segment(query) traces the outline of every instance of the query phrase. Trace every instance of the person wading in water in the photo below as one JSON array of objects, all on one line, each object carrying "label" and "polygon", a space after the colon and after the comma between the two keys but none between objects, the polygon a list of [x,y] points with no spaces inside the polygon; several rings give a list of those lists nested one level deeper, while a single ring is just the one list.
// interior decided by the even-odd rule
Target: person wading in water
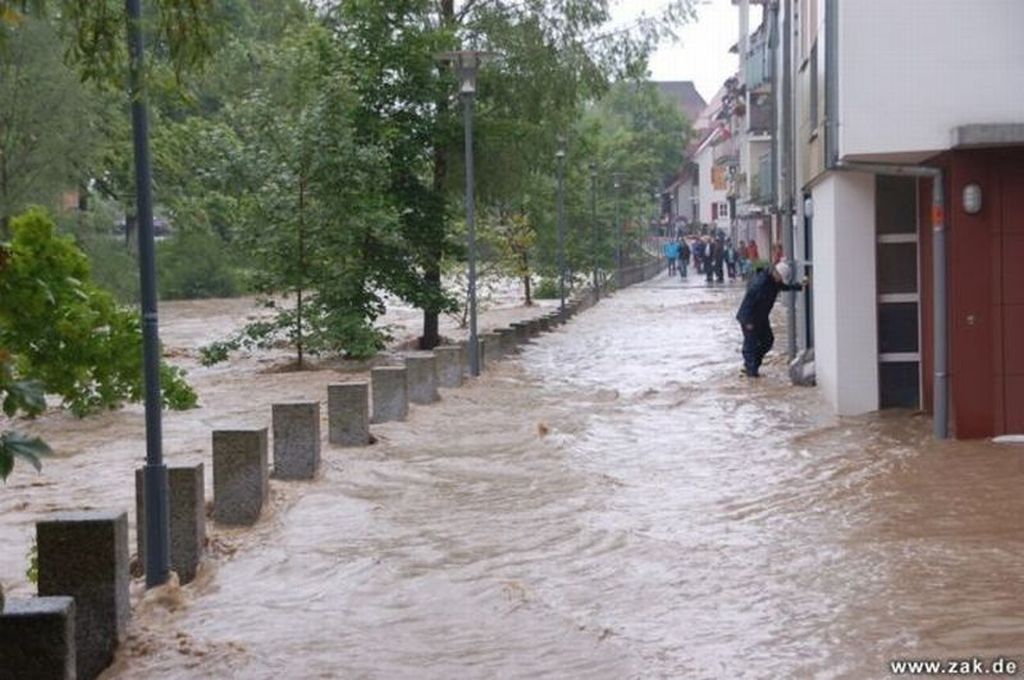
[{"label": "person wading in water", "polygon": [[800,284],[787,284],[791,273],[789,265],[785,262],[780,262],[770,270],[759,272],[750,283],[736,317],[741,326],[744,340],[742,352],[744,363],[743,376],[754,378],[759,377],[759,370],[764,357],[775,343],[769,317],[780,291],[802,291],[810,282],[805,278]]}]

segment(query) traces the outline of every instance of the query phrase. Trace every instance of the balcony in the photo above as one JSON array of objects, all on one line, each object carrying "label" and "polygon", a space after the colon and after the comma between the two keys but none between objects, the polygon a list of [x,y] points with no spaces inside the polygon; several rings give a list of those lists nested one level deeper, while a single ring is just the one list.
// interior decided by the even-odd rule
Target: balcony
[{"label": "balcony", "polygon": [[765,42],[752,47],[748,54],[744,74],[744,81],[748,91],[754,92],[761,88],[770,86],[772,74],[772,55]]}]

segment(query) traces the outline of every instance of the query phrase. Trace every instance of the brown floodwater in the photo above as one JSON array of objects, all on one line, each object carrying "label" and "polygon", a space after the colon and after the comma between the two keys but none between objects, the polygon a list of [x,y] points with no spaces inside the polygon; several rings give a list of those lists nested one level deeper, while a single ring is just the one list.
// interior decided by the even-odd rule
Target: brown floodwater
[{"label": "brown floodwater", "polygon": [[[928,417],[902,412],[836,420],[815,390],[790,386],[776,354],[759,382],[739,379],[738,287],[708,288],[662,277],[609,298],[475,381],[428,407],[414,407],[408,422],[375,426],[378,444],[357,450],[325,446],[323,472],[311,483],[273,481],[270,507],[255,528],[229,530],[210,525],[211,554],[195,584],[140,593],[129,635],[108,678],[889,678],[887,660],[901,658],[1024,657],[1024,447],[977,442],[934,442]],[[36,426],[62,450],[40,476],[20,469],[0,493],[0,544],[16,548],[0,557],[0,574],[13,573],[15,595],[30,590],[20,575],[34,520],[54,509],[79,506],[132,507],[131,468],[142,460],[142,424],[135,407],[81,422],[53,413]],[[266,424],[272,401],[320,397],[339,373],[332,369],[287,374],[262,370],[275,356],[253,356],[222,367],[195,371],[205,409],[167,416],[169,456],[175,462],[208,460],[210,428]]]}]

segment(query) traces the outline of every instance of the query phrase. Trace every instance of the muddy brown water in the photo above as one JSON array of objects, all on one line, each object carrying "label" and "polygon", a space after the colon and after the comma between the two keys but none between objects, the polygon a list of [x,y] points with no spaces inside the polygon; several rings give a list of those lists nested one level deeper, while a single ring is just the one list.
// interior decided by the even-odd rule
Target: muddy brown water
[{"label": "muddy brown water", "polygon": [[[211,526],[212,552],[196,584],[137,596],[130,633],[108,678],[884,678],[894,658],[1024,657],[1024,499],[1024,454],[1021,447],[931,440],[929,419],[904,412],[849,419],[831,418],[815,390],[789,387],[777,355],[759,382],[740,380],[735,307],[740,290],[687,285],[663,277],[604,301],[468,386],[443,393],[440,404],[413,409],[409,422],[374,426],[380,443],[360,450],[325,447],[323,471],[313,483],[273,483],[270,508],[256,528],[230,531]],[[38,425],[67,452],[40,476],[21,470],[0,493],[0,541],[16,550],[0,557],[0,574],[22,569],[33,521],[50,510],[77,505],[131,507],[131,468],[141,457],[142,426],[129,410],[82,422],[54,414]],[[210,427],[265,424],[271,401],[319,397],[335,372],[259,373],[257,357],[201,375],[206,411],[169,415],[167,427],[176,460],[207,460]]]}]

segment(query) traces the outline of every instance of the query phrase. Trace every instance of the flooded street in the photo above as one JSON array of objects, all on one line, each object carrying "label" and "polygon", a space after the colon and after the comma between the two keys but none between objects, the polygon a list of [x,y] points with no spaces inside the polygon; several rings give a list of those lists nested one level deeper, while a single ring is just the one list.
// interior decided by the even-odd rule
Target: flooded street
[{"label": "flooded street", "polygon": [[[814,389],[791,387],[777,351],[757,382],[739,378],[739,331],[733,318],[740,287],[711,288],[661,277],[610,297],[459,390],[445,391],[439,404],[413,408],[408,422],[373,426],[378,444],[353,450],[324,445],[324,468],[313,483],[272,481],[270,508],[255,528],[227,530],[210,524],[211,554],[194,585],[151,593],[140,601],[118,659],[104,678],[887,678],[889,659],[1009,656],[1024,661],[1024,447],[932,440],[929,419],[903,412],[837,421]],[[19,568],[35,518],[61,506],[132,507],[131,468],[141,460],[141,417],[133,432],[123,423],[111,442],[108,427],[124,413],[79,422],[56,414],[38,427],[79,454],[47,462],[42,476],[20,469],[0,493],[0,533],[21,551],[0,561],[4,576]],[[168,416],[173,462],[208,462],[210,428],[266,423],[273,400],[324,397],[326,383],[339,380],[335,370],[269,375],[223,366],[201,374],[205,412]],[[271,385],[249,399],[228,393],[261,387]]]}]

